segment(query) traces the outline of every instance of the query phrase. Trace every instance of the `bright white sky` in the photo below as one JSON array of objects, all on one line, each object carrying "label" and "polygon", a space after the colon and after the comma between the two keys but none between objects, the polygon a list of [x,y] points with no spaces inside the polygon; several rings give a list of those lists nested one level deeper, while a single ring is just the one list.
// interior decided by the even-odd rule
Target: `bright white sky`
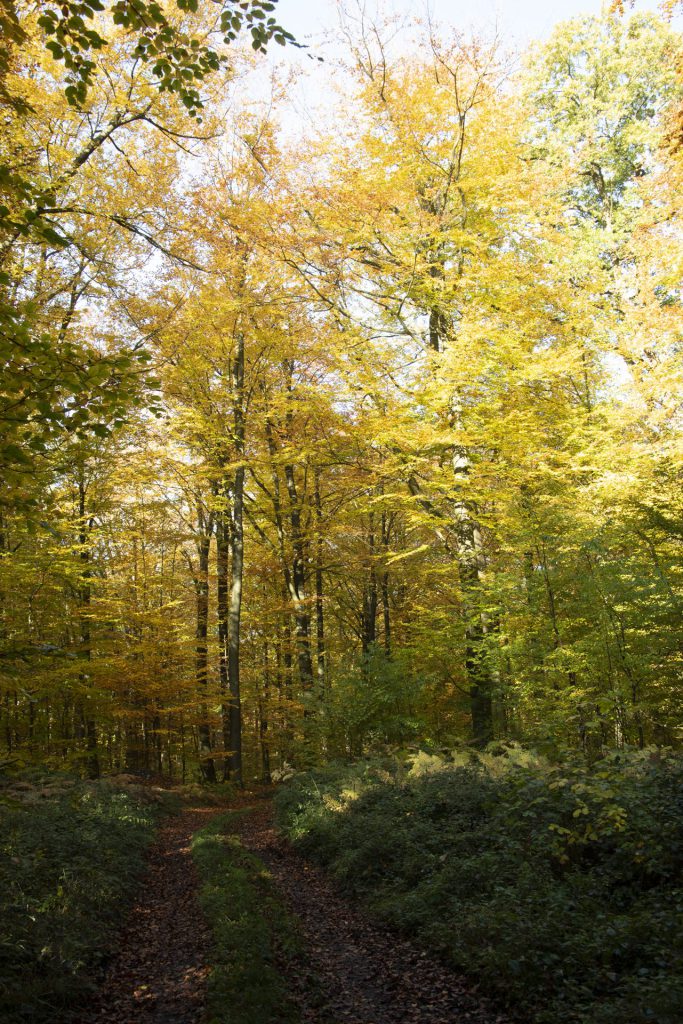
[{"label": "bright white sky", "polygon": [[[436,21],[465,30],[472,26],[482,28],[490,27],[497,23],[502,37],[507,42],[522,45],[532,39],[544,39],[556,23],[578,15],[600,13],[602,5],[601,0],[431,0],[429,5]],[[300,41],[312,43],[322,30],[333,28],[336,23],[335,0],[279,0],[276,13],[279,22],[296,36]],[[426,11],[426,0],[385,0],[380,9],[420,16]],[[658,0],[638,0],[635,10],[656,10]],[[377,6],[373,0],[367,0],[368,12]]]},{"label": "bright white sky", "polygon": [[[295,72],[296,81],[291,81],[287,89],[288,109],[280,108],[280,122],[288,134],[301,138],[305,137],[308,129],[323,122],[335,106],[332,82],[336,57],[340,56],[340,43],[330,38],[338,27],[337,0],[279,0],[275,13],[278,21],[309,49],[304,51],[288,46],[284,48],[271,44],[265,59],[268,64],[278,66],[281,74],[289,69]],[[495,29],[503,51],[523,50],[531,40],[545,40],[557,23],[576,16],[600,14],[604,0],[343,0],[349,10],[364,2],[368,20],[381,22],[383,14],[400,14],[408,19],[424,17],[429,9],[433,21],[449,35],[449,29],[458,29],[467,34],[482,34],[490,39]],[[267,102],[269,94],[268,77],[263,75],[263,66],[260,60],[247,87],[242,79],[237,90],[241,98]],[[635,10],[657,10],[659,0],[636,0]],[[674,20],[675,27],[681,29],[683,20],[680,16]],[[323,56],[324,64],[309,58],[314,55]]]}]

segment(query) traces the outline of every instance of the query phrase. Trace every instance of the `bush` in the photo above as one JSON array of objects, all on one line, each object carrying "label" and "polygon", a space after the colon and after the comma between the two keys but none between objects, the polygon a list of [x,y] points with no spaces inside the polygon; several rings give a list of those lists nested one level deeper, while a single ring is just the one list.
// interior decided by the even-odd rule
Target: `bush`
[{"label": "bush", "polygon": [[346,778],[341,770],[295,777],[278,797],[279,820],[302,849],[328,867],[347,890],[365,898],[386,921],[439,950],[459,969],[479,978],[493,996],[538,1024],[646,1024],[677,1024],[683,1017],[683,942],[680,927],[683,911],[683,759],[658,753],[618,754],[591,767],[574,760],[554,767],[511,748],[468,764],[426,762],[428,770],[410,774],[398,765],[380,775],[376,767],[355,766]]},{"label": "bush", "polygon": [[364,657],[348,666],[348,672],[338,679],[321,707],[317,699],[315,708],[319,738],[324,741],[324,749],[334,757],[359,756],[361,752],[407,743],[418,734],[422,720],[419,711],[420,698],[425,681],[416,675],[411,659],[405,653],[397,652],[392,660],[388,660],[382,649],[374,644]]},{"label": "bush", "polygon": [[0,1000],[3,1024],[55,1022],[68,1017],[68,1008],[78,1004],[93,989],[97,972],[111,942],[144,863],[144,852],[151,838],[159,806],[109,785],[77,784],[63,777],[46,783],[16,782],[0,797]]}]

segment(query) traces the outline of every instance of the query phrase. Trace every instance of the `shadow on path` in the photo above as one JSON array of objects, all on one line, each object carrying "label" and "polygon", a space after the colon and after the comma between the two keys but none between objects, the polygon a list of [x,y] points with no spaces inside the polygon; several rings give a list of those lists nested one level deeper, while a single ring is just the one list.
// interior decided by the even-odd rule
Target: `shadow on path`
[{"label": "shadow on path", "polygon": [[190,850],[191,837],[220,809],[209,807],[186,809],[168,819],[162,826],[148,854],[148,867],[135,903],[117,941],[117,951],[110,962],[101,987],[92,1002],[75,1018],[78,1024],[200,1024],[207,978],[210,971],[209,956],[211,936],[198,904],[198,882]]}]

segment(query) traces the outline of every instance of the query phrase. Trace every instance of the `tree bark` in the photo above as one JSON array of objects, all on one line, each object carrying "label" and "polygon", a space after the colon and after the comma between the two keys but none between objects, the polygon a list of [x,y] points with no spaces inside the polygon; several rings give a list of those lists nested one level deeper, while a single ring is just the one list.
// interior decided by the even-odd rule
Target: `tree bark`
[{"label": "tree bark", "polygon": [[223,777],[227,777],[229,773],[228,761],[230,749],[230,691],[228,661],[228,625],[229,613],[228,609],[229,577],[230,523],[229,511],[225,506],[229,498],[220,486],[216,491],[219,503],[216,513],[216,582],[219,688],[221,699],[222,741],[223,753]]},{"label": "tree bark", "polygon": [[320,469],[316,467],[314,475],[314,497],[316,521],[315,601],[316,617],[316,649],[318,692],[320,699],[324,698],[326,685],[326,660],[325,637],[324,608],[323,559],[323,524],[322,505],[320,487]]},{"label": "tree bark", "polygon": [[378,602],[377,576],[375,562],[375,547],[374,512],[369,512],[369,526],[367,538],[368,548],[368,558],[367,579],[365,583],[363,594],[363,603],[361,615],[361,642],[363,655],[365,659],[376,641],[376,625]]},{"label": "tree bark", "polygon": [[[481,537],[478,525],[472,516],[471,511],[464,500],[457,503],[458,531],[458,563],[462,595],[466,642],[466,668],[469,686],[473,744],[478,748],[483,748],[494,739],[493,714],[493,696],[494,680],[484,647],[487,630],[486,621],[480,605]],[[469,469],[469,461],[466,454],[461,449],[454,461],[456,479],[462,479]]]},{"label": "tree bark", "polygon": [[269,648],[268,640],[264,636],[263,645],[263,691],[259,698],[258,706],[259,722],[259,737],[261,750],[262,768],[262,780],[265,785],[269,785],[271,781],[270,748],[269,733],[269,711],[271,695],[270,679]]},{"label": "tree bark", "polygon": [[383,510],[381,520],[381,529],[382,551],[385,562],[385,567],[382,573],[381,582],[381,591],[384,633],[384,649],[387,660],[391,660],[392,649],[391,644],[391,618],[389,584],[389,573],[386,567],[386,561],[388,556],[391,526],[390,519]]},{"label": "tree bark", "polygon": [[289,501],[289,508],[293,557],[289,577],[290,593],[293,604],[297,645],[297,655],[300,681],[303,691],[310,691],[313,683],[313,670],[310,639],[310,616],[307,605],[304,543],[301,520],[301,510],[293,465],[285,465],[284,471]]},{"label": "tree bark", "polygon": [[236,467],[232,488],[232,509],[230,542],[231,556],[230,586],[228,612],[228,678],[230,698],[229,715],[229,754],[227,765],[230,778],[241,786],[243,782],[242,749],[242,722],[240,668],[241,640],[241,616],[243,585],[244,543],[245,428],[244,385],[245,359],[245,340],[243,331],[238,330],[235,337],[235,349],[231,369],[231,378],[233,413],[233,429]]},{"label": "tree bark", "polygon": [[198,559],[198,568],[195,578],[196,604],[196,618],[195,675],[198,692],[200,696],[200,719],[198,728],[200,752],[200,770],[205,780],[210,783],[216,783],[216,773],[214,761],[211,755],[211,735],[206,698],[206,693],[208,682],[208,626],[209,604],[209,566],[211,538],[213,531],[213,515],[207,516],[201,506],[198,509],[198,520],[199,536],[197,541]]},{"label": "tree bark", "polygon": [[[92,656],[90,619],[92,590],[91,585],[92,571],[90,565],[90,533],[93,525],[86,512],[86,501],[87,491],[83,469],[81,467],[78,484],[79,508],[79,557],[81,565],[79,596],[80,636],[80,658],[89,665]],[[100,773],[96,724],[89,704],[90,674],[85,668],[80,674],[82,693],[79,699],[80,713],[82,719],[87,751],[86,768],[89,778],[98,778]]]}]

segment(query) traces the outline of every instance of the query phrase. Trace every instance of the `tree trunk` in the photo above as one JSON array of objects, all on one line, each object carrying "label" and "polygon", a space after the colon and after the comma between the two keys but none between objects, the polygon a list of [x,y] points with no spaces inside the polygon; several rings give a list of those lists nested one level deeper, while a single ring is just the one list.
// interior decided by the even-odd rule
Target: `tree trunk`
[{"label": "tree trunk", "polygon": [[270,682],[269,649],[268,640],[264,637],[263,646],[263,690],[258,703],[259,725],[259,735],[262,763],[262,780],[265,785],[269,785],[271,781],[269,730]]},{"label": "tree trunk", "polygon": [[478,528],[462,503],[463,515],[459,523],[458,560],[462,594],[466,641],[466,668],[469,686],[473,744],[478,748],[483,748],[494,739],[493,716],[493,696],[494,680],[484,645],[487,630],[485,617],[480,606],[480,575],[481,541]]},{"label": "tree trunk", "polygon": [[243,533],[244,469],[241,465],[236,471],[233,498],[232,542],[231,546],[232,558],[228,616],[228,676],[230,696],[229,721],[229,747],[230,751],[228,762],[229,777],[242,786],[242,729],[240,675],[241,615],[243,581],[244,540]]},{"label": "tree trunk", "polygon": [[206,692],[208,681],[208,625],[209,603],[209,566],[211,535],[213,531],[213,520],[211,516],[207,518],[200,506],[198,513],[199,538],[197,542],[198,554],[198,569],[195,579],[196,601],[196,618],[195,675],[198,692],[201,698],[200,707],[199,735],[200,771],[207,782],[216,783],[215,765],[211,753],[211,736],[206,699]]},{"label": "tree trunk", "polygon": [[323,536],[322,507],[320,487],[320,469],[316,467],[314,477],[314,495],[316,522],[316,549],[315,582],[316,634],[316,646],[318,693],[321,700],[325,696],[326,674],[326,661],[324,615],[323,564]]},{"label": "tree trunk", "polygon": [[[91,554],[89,544],[92,521],[87,518],[86,509],[86,487],[83,470],[81,470],[78,486],[79,502],[79,556],[81,564],[81,580],[79,589],[80,639],[80,658],[89,665],[92,656],[90,619],[91,609],[91,577],[90,558]],[[87,773],[90,778],[98,778],[100,773],[96,724],[89,704],[90,676],[88,670],[84,669],[80,674],[81,694],[79,704],[85,735],[87,755],[86,762]]]},{"label": "tree trunk", "polygon": [[[465,664],[469,685],[473,743],[478,748],[484,748],[494,737],[493,704],[494,676],[488,661],[484,645],[487,628],[486,619],[481,606],[481,586],[482,548],[480,527],[476,520],[471,503],[459,494],[469,475],[470,465],[469,453],[465,447],[457,446],[453,459],[453,468],[456,497],[455,508],[455,518],[457,545],[457,556],[461,586],[466,639],[466,653]],[[451,405],[451,425],[457,427],[461,426],[461,410],[457,395]]]},{"label": "tree trunk", "polygon": [[301,510],[293,465],[286,465],[284,469],[286,485],[289,498],[292,547],[293,555],[289,583],[294,612],[297,646],[297,653],[300,681],[303,690],[308,691],[312,688],[313,678],[313,670],[310,640],[310,616],[307,605],[304,542],[301,523]]},{"label": "tree trunk", "polygon": [[221,505],[228,500],[228,496],[218,488],[221,504],[216,512],[216,578],[219,687],[221,698],[222,737],[223,755],[223,774],[226,779],[229,773],[229,760],[231,748],[230,709],[229,657],[228,652],[229,612],[228,606],[229,584],[230,521],[228,509]]},{"label": "tree trunk", "polygon": [[241,617],[244,558],[244,502],[245,468],[244,464],[245,444],[244,374],[245,366],[245,341],[243,332],[239,330],[235,338],[236,346],[231,368],[232,401],[233,405],[233,431],[237,466],[232,489],[232,514],[230,543],[231,555],[231,568],[228,616],[228,678],[230,695],[228,772],[230,778],[241,786],[243,782],[242,749],[242,721],[240,675]]},{"label": "tree trunk", "polygon": [[362,653],[365,659],[376,641],[376,623],[378,603],[378,595],[375,556],[374,512],[369,512],[368,549],[368,559],[367,578],[363,593],[363,605],[361,615],[361,637]]},{"label": "tree trunk", "polygon": [[391,520],[383,510],[381,520],[381,530],[382,552],[385,564],[381,579],[381,592],[384,634],[384,649],[387,660],[391,660],[391,617],[389,587],[389,574],[386,564],[388,558],[391,526]]}]

